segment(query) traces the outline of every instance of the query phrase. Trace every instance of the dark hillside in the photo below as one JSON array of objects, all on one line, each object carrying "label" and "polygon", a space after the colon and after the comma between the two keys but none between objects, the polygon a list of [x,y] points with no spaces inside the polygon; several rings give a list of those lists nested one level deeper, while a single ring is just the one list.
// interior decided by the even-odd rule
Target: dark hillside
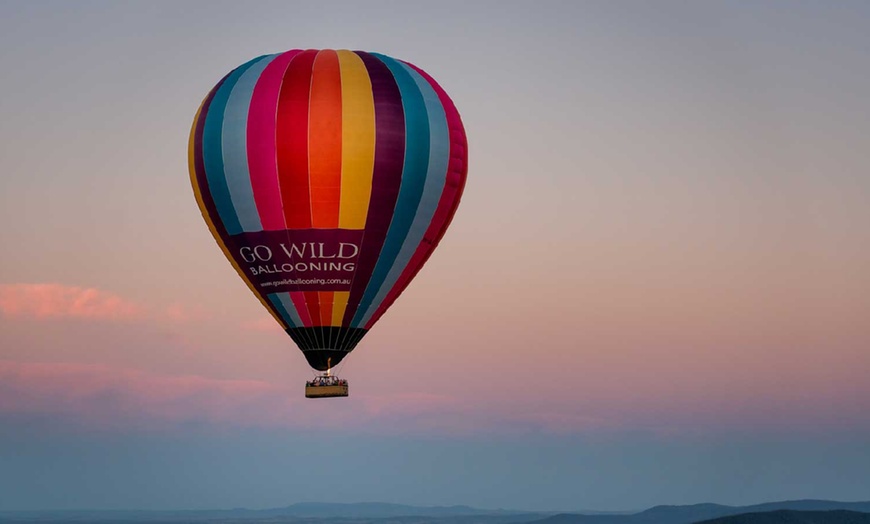
[{"label": "dark hillside", "polygon": [[425,507],[377,503],[345,504],[304,503],[277,508],[255,509],[152,511],[0,511],[0,524],[25,522],[56,523],[85,523],[98,522],[102,524],[121,522],[128,524],[149,522],[162,524],[215,522],[222,524],[246,523],[329,524],[690,524],[729,516],[781,510],[820,512],[835,510],[870,513],[870,502],[844,502],[809,500],[799,500],[738,507],[707,503],[682,506],[657,506],[635,514],[533,513],[504,510],[484,510],[465,506]]},{"label": "dark hillside", "polygon": [[818,500],[798,500],[792,501],[775,502],[749,506],[730,506],[708,503],[681,506],[667,505],[657,506],[635,514],[619,515],[559,514],[536,521],[531,524],[688,524],[735,515],[783,510],[823,512],[834,510],[847,510],[853,512],[870,512],[870,502],[842,502]]},{"label": "dark hillside", "polygon": [[819,511],[776,510],[776,511],[748,513],[701,521],[705,524],[870,524],[870,513],[843,510]]}]

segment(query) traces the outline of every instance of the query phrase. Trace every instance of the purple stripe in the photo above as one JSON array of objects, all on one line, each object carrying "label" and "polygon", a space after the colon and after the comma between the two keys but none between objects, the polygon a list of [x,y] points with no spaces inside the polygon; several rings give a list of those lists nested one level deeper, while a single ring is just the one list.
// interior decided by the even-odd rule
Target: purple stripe
[{"label": "purple stripe", "polygon": [[368,284],[382,249],[393,214],[401,183],[405,149],[405,127],[403,107],[398,85],[386,65],[375,57],[365,52],[355,51],[366,67],[371,80],[375,110],[376,137],[372,184],[372,189],[357,271],[350,292],[348,305],[341,325],[348,326],[354,317],[361,298]]},{"label": "purple stripe", "polygon": [[229,75],[228,74],[211,90],[203,104],[203,106],[196,124],[196,128],[194,134],[194,162],[196,179],[199,187],[203,202],[210,220],[214,225],[217,232],[226,245],[229,240],[229,236],[221,220],[212,196],[209,185],[204,164],[203,151],[203,138],[205,123],[211,104],[216,93]]},{"label": "purple stripe", "polygon": [[[202,201],[209,219],[213,224],[218,235],[228,250],[232,253],[237,251],[237,244],[232,240],[220,218],[210,190],[204,164],[203,153],[203,137],[206,118],[213,99],[218,90],[229,75],[228,74],[213,88],[204,101],[197,121],[194,133],[194,166],[196,181],[199,188]],[[279,312],[264,295],[266,305],[281,319],[282,318]],[[243,276],[244,280],[248,278]]]}]

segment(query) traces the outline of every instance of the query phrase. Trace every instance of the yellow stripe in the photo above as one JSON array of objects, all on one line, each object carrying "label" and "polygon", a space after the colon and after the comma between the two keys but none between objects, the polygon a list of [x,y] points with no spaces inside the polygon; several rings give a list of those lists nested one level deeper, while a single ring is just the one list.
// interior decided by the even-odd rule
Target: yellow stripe
[{"label": "yellow stripe", "polygon": [[341,75],[342,131],[341,196],[339,218],[339,228],[350,229],[364,229],[367,216],[372,183],[375,148],[375,116],[371,82],[363,61],[354,52],[339,49],[338,54]]},{"label": "yellow stripe", "polygon": [[195,197],[200,209],[202,215],[212,235],[229,261],[242,279],[267,310],[285,330],[288,326],[269,306],[263,297],[259,294],[248,280],[245,274],[237,264],[230,253],[223,241],[220,237],[203,201],[202,193],[196,178],[195,161],[195,132],[198,120],[203,106],[205,102],[205,99],[197,111],[193,123],[191,130],[189,142],[189,170],[191,182]]},{"label": "yellow stripe", "polygon": [[333,298],[334,302],[333,307],[331,326],[341,326],[349,298],[349,292],[341,292],[335,291]]}]

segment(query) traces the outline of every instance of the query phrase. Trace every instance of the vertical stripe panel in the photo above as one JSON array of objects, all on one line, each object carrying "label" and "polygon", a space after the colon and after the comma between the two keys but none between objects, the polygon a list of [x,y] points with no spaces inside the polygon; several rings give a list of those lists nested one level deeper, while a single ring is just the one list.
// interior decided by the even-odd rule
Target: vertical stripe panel
[{"label": "vertical stripe panel", "polygon": [[263,230],[285,230],[285,223],[278,178],[276,134],[276,115],[279,96],[286,70],[292,59],[299,54],[301,50],[294,50],[280,54],[266,66],[255,86],[251,99],[247,126],[248,162],[253,193]]},{"label": "vertical stripe panel", "polygon": [[363,61],[354,53],[343,49],[337,53],[341,69],[342,134],[341,195],[339,221],[339,227],[346,229],[364,229],[371,192],[375,150],[375,112],[371,82]]},{"label": "vertical stripe panel", "polygon": [[[278,101],[276,135],[279,183],[286,226],[287,229],[306,229],[312,227],[312,216],[309,175],[309,106],[313,65],[318,52],[314,50],[306,50],[295,57],[289,65],[285,73]],[[318,325],[320,316],[319,301],[316,292],[304,292],[294,296],[294,302],[301,317],[307,317],[310,321],[309,325]],[[301,305],[297,299],[304,297]]]},{"label": "vertical stripe panel", "polygon": [[[312,227],[317,228],[337,228],[339,224],[339,215],[341,184],[342,144],[342,94],[339,62],[336,52],[331,50],[323,50],[318,53],[313,65],[309,111],[309,175],[312,212]],[[333,296],[333,291],[322,291],[318,293],[320,325],[331,325]]]},{"label": "vertical stripe panel", "polygon": [[414,80],[423,96],[429,121],[430,138],[430,146],[427,173],[422,196],[411,226],[398,254],[387,276],[360,323],[366,324],[392,288],[410,261],[412,256],[419,246],[435,212],[445,184],[450,152],[450,139],[445,112],[437,93],[421,75],[406,65],[401,64]]},{"label": "vertical stripe panel", "polygon": [[421,243],[396,283],[388,293],[386,297],[366,324],[364,329],[370,329],[403,291],[425,263],[439,243],[451,221],[459,204],[466,180],[468,164],[467,140],[460,116],[455,106],[445,91],[425,72],[412,64],[407,64],[424,78],[438,94],[441,104],[445,111],[450,135],[450,156],[444,188],[434,215]]},{"label": "vertical stripe panel", "polygon": [[398,195],[404,159],[405,137],[404,113],[399,89],[390,71],[383,62],[368,53],[356,51],[365,65],[371,80],[376,124],[375,156],[373,169],[372,188],[365,230],[356,272],[351,287],[348,303],[342,325],[348,326],[356,313],[357,307],[381,252]]},{"label": "vertical stripe panel", "polygon": [[320,312],[321,325],[328,326],[332,325],[333,301],[334,291],[318,291],[318,297]]},{"label": "vertical stripe panel", "polygon": [[215,93],[208,111],[205,116],[205,124],[203,132],[202,151],[206,177],[219,216],[229,235],[233,235],[243,232],[228,189],[224,168],[222,148],[222,134],[224,114],[229,96],[235,85],[244,72],[262,57],[259,57],[242,65],[229,74]]},{"label": "vertical stripe panel", "polygon": [[311,72],[316,50],[307,50],[296,56],[289,65],[285,73],[278,100],[276,133],[278,176],[286,227],[290,229],[311,228],[311,215],[308,172],[308,121]]},{"label": "vertical stripe panel", "polygon": [[227,102],[222,125],[222,153],[226,182],[231,200],[243,232],[258,231],[263,230],[254,196],[248,164],[247,139],[247,128],[249,108],[255,85],[265,67],[274,59],[273,55],[263,57],[249,67],[240,77],[230,93]]},{"label": "vertical stripe panel", "polygon": [[339,206],[341,186],[342,144],[342,93],[339,63],[336,51],[324,50],[318,53],[313,66],[309,110],[308,133],[308,166],[312,211],[312,228],[337,228],[339,223]]},{"label": "vertical stripe panel", "polygon": [[293,316],[290,311],[294,311],[292,309],[288,309],[285,304],[281,300],[279,294],[268,294],[267,297],[269,301],[278,312],[289,328],[299,327],[294,323]]},{"label": "vertical stripe panel", "polygon": [[290,298],[295,306],[297,311],[304,326],[309,327],[313,325],[312,319],[305,301],[304,293],[300,291],[294,291],[289,293]]},{"label": "vertical stripe panel", "polygon": [[269,296],[274,298],[279,301],[283,308],[288,312],[290,327],[303,327],[302,321],[298,314],[297,310],[288,293],[284,292],[285,293],[276,293]]},{"label": "vertical stripe panel", "polygon": [[302,294],[311,319],[312,326],[322,326],[323,324],[322,313],[320,307],[320,296],[318,291],[303,291]]},{"label": "vertical stripe panel", "polygon": [[205,221],[214,239],[232,266],[251,291],[281,326],[286,329],[288,327],[275,308],[256,290],[230,253],[228,245],[229,239],[226,230],[222,224],[212,219],[219,216],[209,189],[205,170],[202,152],[205,119],[211,103],[216,92],[225,80],[225,79],[218,84],[206,98],[196,116],[191,131],[189,146],[189,167],[191,183],[195,198]]},{"label": "vertical stripe panel", "polygon": [[349,298],[349,292],[335,292],[333,297],[334,301],[331,323],[332,326],[341,326]]},{"label": "vertical stripe panel", "polygon": [[391,58],[375,54],[374,56],[386,65],[395,79],[399,89],[405,117],[405,152],[400,189],[392,218],[384,244],[370,280],[351,324],[352,327],[358,327],[386,277],[398,254],[413,222],[423,191],[427,174],[429,159],[429,120],[424,99],[416,83],[407,70]]}]

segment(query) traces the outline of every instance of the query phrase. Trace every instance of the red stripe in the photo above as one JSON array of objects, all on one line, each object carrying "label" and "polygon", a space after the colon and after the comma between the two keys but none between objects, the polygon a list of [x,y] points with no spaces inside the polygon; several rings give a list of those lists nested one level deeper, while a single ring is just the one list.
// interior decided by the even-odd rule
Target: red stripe
[{"label": "red stripe", "polygon": [[301,53],[293,59],[286,71],[278,100],[276,132],[278,175],[286,227],[290,229],[311,228],[311,214],[308,165],[308,123],[309,101],[312,67],[317,51],[308,50]]},{"label": "red stripe", "polygon": [[[286,70],[278,100],[276,134],[278,173],[286,229],[305,229],[312,227],[312,219],[308,162],[309,114],[310,90],[313,64],[317,54],[317,50],[306,50],[295,57]],[[303,293],[306,313],[296,304],[301,318],[309,317],[311,323],[306,325],[319,325],[320,315],[319,301],[316,292],[309,293]]]},{"label": "red stripe", "polygon": [[276,162],[277,157],[276,136],[276,109],[284,76],[288,66],[296,55],[303,51],[293,50],[279,55],[262,72],[254,89],[249,108],[247,135],[248,161],[253,194],[264,230],[281,230],[285,228]]},{"label": "red stripe", "polygon": [[321,312],[319,300],[319,291],[305,291],[303,293],[311,322],[311,326],[321,326],[325,324],[321,316]]}]

